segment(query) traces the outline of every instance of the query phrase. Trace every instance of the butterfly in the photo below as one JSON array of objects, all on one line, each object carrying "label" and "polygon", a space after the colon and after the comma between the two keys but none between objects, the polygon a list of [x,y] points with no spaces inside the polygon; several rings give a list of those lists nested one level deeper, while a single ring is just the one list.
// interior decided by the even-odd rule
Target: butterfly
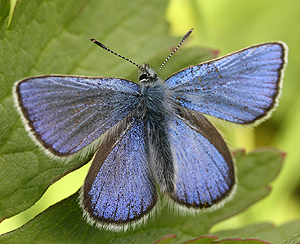
[{"label": "butterfly", "polygon": [[120,230],[145,221],[159,200],[159,192],[171,199],[180,209],[193,210],[221,207],[233,194],[236,187],[236,178],[233,160],[226,144],[217,130],[203,114],[238,124],[247,124],[256,123],[267,117],[277,104],[285,65],[287,61],[287,46],[281,42],[271,42],[255,45],[213,60],[184,68],[163,81],[156,74],[191,33],[191,29],[158,70],[154,71],[147,65],[141,66],[109,49],[101,43],[92,39],[95,44],[137,66],[140,72],[139,84],[125,79],[109,77],[92,77],[53,75],[27,78],[17,82],[14,87],[15,101],[25,124],[35,139],[49,154],[62,158],[68,158],[96,144],[97,150],[81,190],[80,203],[87,221],[98,226],[114,230]]}]

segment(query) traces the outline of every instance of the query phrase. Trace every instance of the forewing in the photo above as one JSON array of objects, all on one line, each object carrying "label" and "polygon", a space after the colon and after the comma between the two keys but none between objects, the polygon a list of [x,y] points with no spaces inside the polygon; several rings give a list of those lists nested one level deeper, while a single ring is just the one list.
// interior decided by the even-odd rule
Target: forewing
[{"label": "forewing", "polygon": [[115,132],[109,132],[103,141],[93,161],[83,187],[82,200],[82,206],[88,218],[91,222],[95,222],[101,225],[110,224],[114,226],[123,225],[132,221],[139,220],[149,212],[154,206],[157,200],[157,196],[152,173],[149,166],[149,162],[147,162],[145,144],[146,133],[144,123],[141,121],[134,119],[129,124],[126,130],[122,134],[123,129],[118,128]]},{"label": "forewing", "polygon": [[170,142],[174,152],[176,173],[175,182],[175,191],[170,195],[172,199],[179,203],[188,207],[197,208],[205,208],[220,202],[230,196],[235,183],[234,167],[230,153],[224,141],[220,135],[210,122],[198,112],[194,112],[188,109],[180,108],[178,111],[178,116],[174,116],[170,121],[170,127],[169,132],[170,138]]},{"label": "forewing", "polygon": [[139,92],[139,86],[131,81],[115,78],[97,78],[74,76],[43,76],[24,79],[17,83],[15,87],[16,101],[28,126],[40,143],[54,154],[62,156],[72,154],[83,148],[96,139],[111,127],[124,118],[137,106],[138,102],[136,97]]},{"label": "forewing", "polygon": [[211,61],[187,68],[171,76],[165,81],[171,90],[177,103],[185,107],[232,122],[242,124],[247,124],[252,122],[267,115],[276,104],[276,100],[280,92],[280,85],[287,54],[287,50],[285,44],[276,42],[272,42],[253,46]]}]

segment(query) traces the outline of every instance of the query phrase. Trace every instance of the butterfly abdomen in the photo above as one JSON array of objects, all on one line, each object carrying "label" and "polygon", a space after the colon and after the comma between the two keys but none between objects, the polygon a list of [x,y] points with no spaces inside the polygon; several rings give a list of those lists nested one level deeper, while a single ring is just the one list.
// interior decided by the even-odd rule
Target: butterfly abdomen
[{"label": "butterfly abdomen", "polygon": [[145,122],[147,132],[146,145],[148,161],[151,163],[151,167],[160,187],[160,190],[165,193],[169,193],[174,191],[174,167],[173,158],[170,145],[168,131],[168,118],[170,111],[167,105],[168,98],[165,90],[165,86],[162,81],[158,80],[154,83],[142,84],[144,114],[143,118]]}]

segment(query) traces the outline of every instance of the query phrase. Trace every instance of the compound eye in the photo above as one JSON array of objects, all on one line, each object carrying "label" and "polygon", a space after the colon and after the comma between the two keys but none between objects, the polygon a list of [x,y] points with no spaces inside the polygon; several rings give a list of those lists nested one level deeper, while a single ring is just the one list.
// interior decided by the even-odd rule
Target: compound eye
[{"label": "compound eye", "polygon": [[145,73],[141,75],[140,74],[139,81],[148,79],[148,74],[145,74]]}]

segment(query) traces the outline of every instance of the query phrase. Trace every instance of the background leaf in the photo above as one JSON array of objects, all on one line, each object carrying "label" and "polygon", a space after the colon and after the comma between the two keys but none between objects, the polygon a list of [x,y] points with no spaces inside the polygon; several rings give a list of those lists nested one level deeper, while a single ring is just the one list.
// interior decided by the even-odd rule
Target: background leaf
[{"label": "background leaf", "polygon": [[[157,58],[162,62],[172,50],[170,45],[177,45],[180,39],[167,36],[168,25],[163,16],[167,2],[155,1],[148,2],[144,1],[135,2],[121,1],[116,2],[96,1],[50,1],[30,0],[28,1],[18,1],[10,24],[7,30],[3,27],[8,22],[3,20],[2,37],[0,45],[2,51],[0,73],[0,113],[1,130],[0,147],[0,166],[1,172],[0,183],[0,219],[3,220],[29,208],[39,199],[50,185],[68,173],[80,167],[91,159],[92,152],[81,159],[76,158],[67,165],[48,157],[30,139],[21,122],[13,103],[11,92],[14,83],[18,80],[29,76],[56,73],[61,74],[115,76],[137,79],[136,67],[100,49],[89,40],[92,37],[100,40],[113,49],[139,63],[148,61],[166,54],[163,58]],[[200,62],[213,57],[211,52],[199,48],[188,51],[182,50],[173,60],[187,60],[181,63],[190,62],[196,59]],[[9,4],[1,6],[3,19],[7,20],[7,11]],[[155,37],[155,41],[148,41]]]},{"label": "background leaf", "polygon": [[[270,197],[250,208],[244,213],[221,224],[214,225],[213,230],[236,228],[262,220],[269,220],[280,223],[300,216],[300,204],[299,197],[300,181],[299,166],[300,156],[298,148],[300,135],[299,88],[300,45],[299,44],[300,2],[295,0],[287,2],[283,0],[269,1],[242,1],[194,0],[182,1],[178,0],[166,1],[82,1],[38,1],[28,0],[19,1],[8,30],[8,14],[10,1],[0,0],[0,184],[0,216],[2,220],[32,206],[52,183],[64,175],[85,163],[91,156],[82,161],[75,161],[67,167],[46,157],[31,141],[24,129],[14,108],[11,96],[11,89],[14,82],[27,76],[55,73],[62,74],[108,76],[117,76],[137,80],[136,68],[89,43],[89,38],[96,38],[104,42],[107,46],[139,63],[148,62],[154,67],[158,67],[165,57],[164,53],[169,54],[171,46],[175,46],[181,38],[172,38],[166,34],[171,26],[173,33],[181,36],[192,27],[196,30],[188,40],[190,45],[201,45],[210,48],[206,50],[195,49],[190,51],[182,48],[169,62],[159,75],[164,78],[181,68],[185,67],[189,60],[194,64],[217,55],[211,48],[219,48],[222,55],[260,42],[278,40],[285,41],[289,47],[289,62],[285,75],[283,92],[278,109],[269,120],[253,130],[243,129],[239,127],[229,128],[224,131],[233,148],[244,147],[248,150],[260,146],[272,145],[285,150],[288,154],[287,161],[278,179],[272,184],[274,190]],[[85,166],[79,178],[78,171],[73,172],[73,181],[65,183],[70,174],[57,182],[46,193],[43,198],[54,204],[57,195],[68,196],[66,188],[75,187],[73,192],[79,188],[88,168]],[[0,232],[5,231],[10,219],[1,223]],[[36,206],[43,205],[40,201],[28,211],[36,211]],[[170,25],[163,19],[166,9]],[[278,229],[278,233],[284,232],[288,229]]]},{"label": "background leaf", "polygon": [[285,74],[282,95],[279,101],[279,106],[269,119],[254,129],[227,126],[223,131],[233,148],[244,148],[248,151],[258,147],[267,146],[277,147],[287,152],[287,160],[283,169],[277,180],[272,184],[273,190],[271,195],[238,217],[219,225],[219,229],[236,227],[267,220],[280,224],[300,217],[300,152],[299,148],[300,140],[300,114],[299,110],[300,102],[300,58],[299,31],[293,31],[300,29],[300,1],[294,0],[287,2],[283,0],[265,1],[258,0],[246,1],[229,0],[225,1],[213,0],[190,0],[186,1],[172,0],[168,9],[167,15],[172,27],[172,33],[177,34],[192,26],[197,30],[192,43],[220,49],[220,56],[257,43],[280,40],[285,42],[289,48],[289,59]]},{"label": "background leaf", "polygon": [[[267,149],[254,151],[245,156],[242,151],[237,152],[236,157],[239,174],[239,186],[235,197],[222,208],[215,211],[201,214],[198,216],[181,216],[176,214],[167,206],[163,206],[162,210],[147,222],[144,226],[125,232],[114,233],[110,231],[100,230],[89,225],[82,217],[82,211],[79,209],[77,201],[78,195],[76,194],[52,206],[48,209],[20,228],[12,232],[2,235],[0,238],[1,243],[49,243],[53,242],[66,243],[121,243],[151,243],[163,237],[171,234],[177,237],[169,243],[179,243],[183,241],[187,241],[208,233],[213,225],[231,216],[239,213],[268,194],[270,190],[268,186],[271,181],[276,177],[281,167],[283,156],[282,152],[276,150]],[[298,232],[294,229],[291,229],[286,237],[282,234],[281,238],[287,238]],[[258,233],[265,233],[265,228],[260,231],[252,232],[245,237],[254,237],[250,234],[254,234],[255,238]],[[245,232],[242,231],[232,232],[234,237]],[[227,238],[226,232],[218,234]],[[218,236],[215,232],[212,236]],[[283,240],[277,238],[277,242]],[[266,240],[271,237],[265,236]]]},{"label": "background leaf", "polygon": [[[275,227],[274,224],[269,223],[265,223],[254,225],[248,226],[243,228],[212,233],[220,238],[241,238],[239,237],[248,238],[255,238],[267,241],[271,243],[277,243],[281,242],[286,241],[296,235],[296,236],[300,235],[300,230],[299,228],[300,224],[300,220],[297,220]],[[299,238],[298,243],[300,241]],[[297,242],[293,242],[296,244]]]}]

